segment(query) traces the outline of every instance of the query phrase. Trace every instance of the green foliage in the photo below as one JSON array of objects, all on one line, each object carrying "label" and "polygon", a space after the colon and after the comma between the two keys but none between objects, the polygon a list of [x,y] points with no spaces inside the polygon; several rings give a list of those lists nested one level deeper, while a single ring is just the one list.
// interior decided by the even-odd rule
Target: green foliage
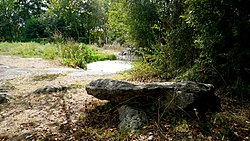
[{"label": "green foliage", "polygon": [[[184,12],[185,6],[183,2],[177,1],[169,2],[159,1],[159,3],[150,3],[154,5],[157,15],[156,19],[161,22],[155,22],[154,24],[150,24],[152,31],[154,42],[151,42],[150,47],[145,48],[141,51],[144,57],[144,62],[141,64],[147,63],[147,67],[148,72],[141,73],[141,75],[145,75],[144,79],[151,79],[155,77],[158,79],[172,79],[186,71],[186,70],[191,69],[194,64],[194,62],[198,57],[197,53],[199,52],[193,44],[193,32],[192,28],[185,24],[184,20],[180,17]],[[139,70],[139,75],[142,68],[146,68],[139,66],[135,68],[135,72]],[[144,32],[143,35],[148,33]],[[133,31],[137,32],[137,30]],[[135,34],[141,34],[137,33]]]},{"label": "green foliage", "polygon": [[1,0],[0,3],[0,41],[12,40],[16,36],[18,35],[18,31],[17,20],[13,18],[16,17],[17,15],[17,13],[15,12],[13,12],[15,8],[15,4],[13,0]]},{"label": "green foliage", "polygon": [[10,53],[10,52],[14,46],[14,42],[13,44],[11,44],[7,42],[1,42],[0,45],[0,51],[1,55],[9,55]]},{"label": "green foliage", "polygon": [[157,15],[156,7],[154,2],[149,0],[145,0],[143,1],[129,1],[127,2],[128,10],[128,15],[127,21],[129,33],[129,40],[133,42],[135,47],[148,47],[148,48],[153,44],[155,43],[154,34],[152,29],[152,25],[156,24],[158,22]]},{"label": "green foliage", "polygon": [[214,1],[204,0],[206,1],[187,0],[188,8],[185,15],[185,20],[189,26],[193,27],[196,32],[194,36],[194,43],[195,47],[201,50],[199,57],[196,61],[198,75],[203,76],[203,81],[219,85],[223,83],[227,85],[235,85],[235,82],[245,84],[245,86],[249,85],[249,80],[244,79],[250,75],[249,71],[247,69],[250,65],[248,60],[250,52],[249,48],[249,44],[247,38],[250,35],[249,10],[244,6],[250,4],[249,2],[245,1],[235,1],[231,0],[222,2],[218,0]]},{"label": "green foliage", "polygon": [[113,54],[109,54],[98,52],[96,52],[95,57],[96,57],[95,61],[99,61],[110,60],[116,60],[117,59],[115,55]]},{"label": "green foliage", "polygon": [[103,31],[105,15],[101,5],[105,2],[99,0],[91,1],[58,0],[19,0],[15,1],[11,0],[5,0],[0,2],[0,41],[31,41],[31,39],[42,38],[46,37],[48,38],[52,38],[54,33],[60,33],[64,39],[72,38],[76,40],[80,39],[85,43],[95,42],[97,37],[93,37],[92,33],[98,30]]},{"label": "green foliage", "polygon": [[71,43],[64,45],[61,46],[61,52],[62,50],[61,54],[63,61],[63,63],[69,66],[73,67],[76,66],[80,66],[78,67],[83,68],[87,69],[86,68],[87,61],[86,63],[87,55],[90,54],[91,54],[91,50],[86,49],[86,47],[82,45],[79,46],[75,44]]},{"label": "green foliage", "polygon": [[[147,53],[143,54],[144,58],[145,59],[136,63],[135,64],[132,72],[132,76],[137,79],[142,81],[147,80],[156,80],[171,79],[174,69],[173,70],[174,64],[174,59],[172,54],[173,52],[168,48],[164,46],[164,47],[158,45],[151,47],[152,49],[144,51],[145,52]],[[151,52],[151,54],[148,54],[148,52]],[[172,72],[170,72],[172,67]],[[164,49],[165,51],[162,50]]]},{"label": "green foliage", "polygon": [[45,14],[41,15],[47,28],[47,33],[51,36],[55,33],[60,34],[65,38],[63,39],[71,38],[85,43],[89,43],[93,41],[94,40],[91,34],[93,30],[100,29],[102,24],[103,13],[100,9],[100,2],[98,1],[85,1],[63,0],[60,1],[56,0],[49,0],[50,4]]},{"label": "green foliage", "polygon": [[128,11],[124,0],[116,1],[117,0],[112,0],[112,1],[109,8],[107,12],[107,22],[105,26],[109,29],[107,35],[108,33],[108,43],[114,44],[113,43],[115,42],[121,44],[125,43],[128,33],[128,25],[127,21],[128,17]]},{"label": "green foliage", "polygon": [[117,56],[109,54],[101,53],[94,49],[90,48],[83,44],[79,44],[71,42],[68,43],[64,45],[61,45],[61,55],[64,63],[69,66],[76,67],[76,66],[81,68],[86,69],[87,62],[88,63],[94,62],[96,61],[111,60],[115,60]]},{"label": "green foliage", "polygon": [[28,0],[30,1],[24,0],[1,0],[0,3],[0,41],[13,41],[18,39],[23,38],[25,24],[31,17],[38,18],[39,16],[40,15],[44,13],[44,9],[46,8],[46,4],[44,1],[40,0]]},{"label": "green foliage", "polygon": [[[135,21],[130,27],[135,27],[130,33],[134,38],[137,45],[145,47],[142,51],[144,58],[143,62],[136,70],[140,72],[135,72],[136,77],[142,77],[136,74],[141,74],[150,79],[155,77],[166,79],[176,78],[176,80],[190,80],[208,83],[212,83],[217,86],[223,85],[245,87],[237,92],[247,94],[249,91],[245,91],[248,87],[250,82],[247,78],[250,76],[249,67],[249,59],[250,51],[248,37],[250,35],[249,10],[246,6],[250,4],[248,1],[236,1],[232,0],[226,1],[215,0],[215,1],[206,0],[202,1],[196,0],[177,1],[177,0],[167,2],[160,0],[158,1],[144,1],[144,3],[140,1],[134,2],[129,1],[128,4],[132,5],[129,17]],[[150,13],[154,13],[156,17],[150,17]],[[146,16],[141,11],[148,12]],[[148,8],[147,5],[154,5]],[[148,10],[140,10],[145,8]],[[147,63],[146,68],[144,63]],[[142,68],[145,68],[143,73]],[[138,36],[144,36],[145,38]]]},{"label": "green foliage", "polygon": [[25,24],[25,29],[24,27],[25,33],[25,37],[29,39],[36,38],[42,38],[46,37],[45,30],[45,25],[42,25],[44,24],[40,22],[39,19],[32,18],[28,20],[27,21]]}]

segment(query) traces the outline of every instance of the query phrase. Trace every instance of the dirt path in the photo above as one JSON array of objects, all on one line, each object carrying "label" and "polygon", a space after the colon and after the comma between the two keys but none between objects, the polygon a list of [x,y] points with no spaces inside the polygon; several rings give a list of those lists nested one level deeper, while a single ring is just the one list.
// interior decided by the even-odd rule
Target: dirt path
[{"label": "dirt path", "polygon": [[[9,85],[9,92],[13,94],[16,98],[6,103],[0,105],[0,139],[6,140],[7,139],[13,140],[26,139],[28,140],[50,134],[58,134],[63,137],[64,133],[59,133],[59,129],[64,125],[69,123],[73,125],[75,123],[79,120],[79,117],[85,117],[84,112],[87,107],[91,107],[93,103],[102,103],[105,101],[100,101],[91,96],[86,94],[84,87],[87,83],[94,79],[103,78],[109,78],[117,75],[117,72],[131,68],[131,63],[120,61],[110,61],[96,62],[88,65],[88,70],[84,70],[65,67],[55,62],[46,60],[39,58],[25,58],[5,56],[0,56],[0,85]],[[33,92],[38,88],[49,85],[53,85],[56,84],[73,84],[77,87],[66,92],[62,92],[46,94],[34,94]]]}]

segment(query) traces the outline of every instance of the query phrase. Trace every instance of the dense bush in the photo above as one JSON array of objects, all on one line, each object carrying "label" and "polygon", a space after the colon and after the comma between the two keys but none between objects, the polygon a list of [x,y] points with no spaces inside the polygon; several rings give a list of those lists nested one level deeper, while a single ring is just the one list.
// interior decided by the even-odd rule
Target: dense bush
[{"label": "dense bush", "polygon": [[47,37],[46,32],[45,34],[45,30],[46,26],[43,23],[39,21],[39,19],[32,18],[28,20],[27,21],[25,24],[24,32],[25,34],[25,38],[28,39],[40,38],[44,38]]},{"label": "dense bush", "polygon": [[[245,87],[249,87],[249,80],[245,79],[250,76],[249,70],[247,70],[250,65],[248,57],[250,55],[249,44],[247,40],[250,34],[250,10],[245,6],[250,4],[250,2],[244,1],[238,1],[234,0],[222,1],[218,0],[212,1],[207,0],[203,1],[193,0],[187,0],[188,7],[187,14],[185,19],[189,26],[193,27],[196,33],[194,37],[194,44],[196,48],[200,49],[200,57],[196,60],[195,64],[197,69],[194,69],[201,78],[203,78],[203,81],[213,83],[217,85],[225,84],[231,86],[236,86],[236,83],[242,83]],[[242,86],[238,88],[242,88]]]},{"label": "dense bush", "polygon": [[[136,66],[135,69],[135,73],[144,74],[148,77],[140,77],[146,79],[150,78],[163,79],[172,79],[178,76],[183,73],[187,70],[191,69],[199,55],[199,50],[194,46],[193,42],[193,38],[194,34],[193,27],[190,27],[181,16],[185,13],[186,5],[181,1],[175,1],[169,2],[163,1],[159,1],[154,4],[154,14],[158,16],[153,19],[158,19],[152,23],[145,23],[130,21],[134,24],[139,24],[136,26],[140,26],[140,24],[146,24],[151,25],[151,29],[150,34],[154,40],[149,44],[150,46],[143,47],[142,53],[146,62],[147,67],[150,72],[155,72],[153,76],[148,75],[148,72],[140,73],[144,67]],[[140,44],[142,41],[145,42],[143,45],[147,44],[148,40],[141,40],[136,44]],[[143,36],[149,32],[141,33],[139,34]],[[137,33],[137,30],[133,31]],[[129,34],[134,34],[133,32]],[[151,67],[152,71],[149,69]]]},{"label": "dense bush", "polygon": [[[155,40],[150,46],[143,50],[144,57],[147,67],[136,66],[134,74],[145,74],[146,77],[138,76],[142,79],[152,78],[186,80],[192,80],[215,84],[217,86],[233,86],[240,93],[249,94],[249,81],[248,79],[250,74],[249,69],[250,64],[248,60],[250,53],[248,39],[250,32],[250,9],[245,5],[250,5],[250,1],[243,1],[231,0],[225,1],[217,0],[213,1],[207,0],[189,0],[181,1],[177,0],[169,1],[164,1],[160,0],[156,2],[152,2],[158,9],[154,10],[158,17],[156,23],[151,17],[152,21],[145,23],[144,21],[138,22],[139,19],[132,21],[132,28],[135,23],[138,27],[151,26],[152,30],[150,31],[133,30],[137,33],[129,33],[135,35],[147,35],[154,36]],[[148,40],[137,40],[138,44],[145,45],[147,44]],[[140,6],[147,3],[137,2],[139,3],[130,2],[130,4]],[[142,13],[135,12],[132,14],[143,16]],[[152,8],[147,11],[150,13]],[[145,71],[144,67],[149,71]],[[142,41],[146,43],[141,44]]]},{"label": "dense bush", "polygon": [[[234,95],[246,95],[250,93],[249,89],[250,83],[250,73],[249,68],[250,64],[249,60],[250,50],[248,40],[250,33],[250,9],[245,5],[250,5],[249,1],[230,0],[226,1],[216,0],[212,1],[208,0],[192,0],[178,1],[180,0],[166,1],[161,0],[155,1],[136,2],[130,1],[129,4],[132,5],[131,17],[135,19],[130,21],[131,25],[130,28],[135,30],[129,33],[135,37],[143,40],[134,40],[136,44],[144,48],[142,52],[144,59],[142,63],[137,64],[133,73],[134,78],[144,80],[156,78],[159,79],[174,79],[178,81],[189,80],[211,83],[218,87],[225,86],[229,86],[235,90]],[[150,4],[155,6],[150,8],[140,9],[133,9],[133,7],[146,7]],[[150,31],[145,30],[144,25],[152,26]],[[144,20],[153,15],[157,16],[148,21]],[[147,35],[151,38],[144,39]],[[136,31],[134,27],[140,29]],[[148,44],[146,43],[150,40],[152,41]],[[151,40],[154,36],[154,41]]]}]

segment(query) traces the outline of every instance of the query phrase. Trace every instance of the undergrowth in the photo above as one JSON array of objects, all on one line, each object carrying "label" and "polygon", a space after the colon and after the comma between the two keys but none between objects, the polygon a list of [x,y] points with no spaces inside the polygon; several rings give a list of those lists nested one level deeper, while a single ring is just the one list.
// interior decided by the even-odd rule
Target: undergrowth
[{"label": "undergrowth", "polygon": [[[116,128],[119,122],[117,119],[119,116],[116,109],[116,105],[109,105],[98,107],[93,110],[89,111],[87,116],[84,120],[84,125],[91,129],[91,135],[85,136],[85,139],[100,140],[105,139],[134,140],[148,140],[149,136],[153,134],[154,140],[206,140],[210,141],[215,140],[249,140],[250,122],[250,113],[249,104],[245,103],[240,104],[236,101],[231,101],[233,100],[229,98],[227,99],[223,98],[222,101],[222,106],[221,111],[215,112],[217,113],[207,112],[204,118],[200,118],[200,113],[193,111],[188,111],[164,112],[163,116],[159,116],[163,113],[156,112],[152,113],[148,113],[149,124],[145,126],[142,130],[134,134],[125,134],[121,131]],[[98,134],[95,134],[98,130]]]},{"label": "undergrowth", "polygon": [[125,73],[129,75],[127,75],[129,80],[138,81],[156,81],[165,80],[168,78],[164,76],[167,76],[166,72],[161,71],[160,69],[154,66],[154,64],[150,64],[145,62],[146,61],[139,61],[134,63],[134,67],[130,70]]}]

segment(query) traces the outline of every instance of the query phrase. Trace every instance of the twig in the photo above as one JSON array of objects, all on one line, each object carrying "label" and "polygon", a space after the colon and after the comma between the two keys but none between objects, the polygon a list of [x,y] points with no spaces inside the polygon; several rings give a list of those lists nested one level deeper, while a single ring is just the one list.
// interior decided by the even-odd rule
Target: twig
[{"label": "twig", "polygon": [[[171,103],[173,103],[173,102],[177,96],[176,91],[172,92],[174,93],[173,96],[173,97],[168,104],[164,109],[163,111],[164,111],[169,108],[169,105],[170,107]],[[164,113],[165,112],[163,112],[160,117],[161,119],[162,117]]]},{"label": "twig", "polygon": [[191,118],[193,117],[191,116],[182,108],[178,106],[177,105],[178,108]]},{"label": "twig", "polygon": [[215,71],[219,74],[226,86],[227,85],[228,85],[223,77],[219,71],[213,66],[212,66]]},{"label": "twig", "polygon": [[166,136],[166,134],[165,136],[161,127],[160,127],[158,123],[154,122],[154,124],[155,124],[157,128],[159,133],[166,139],[168,139]]}]

